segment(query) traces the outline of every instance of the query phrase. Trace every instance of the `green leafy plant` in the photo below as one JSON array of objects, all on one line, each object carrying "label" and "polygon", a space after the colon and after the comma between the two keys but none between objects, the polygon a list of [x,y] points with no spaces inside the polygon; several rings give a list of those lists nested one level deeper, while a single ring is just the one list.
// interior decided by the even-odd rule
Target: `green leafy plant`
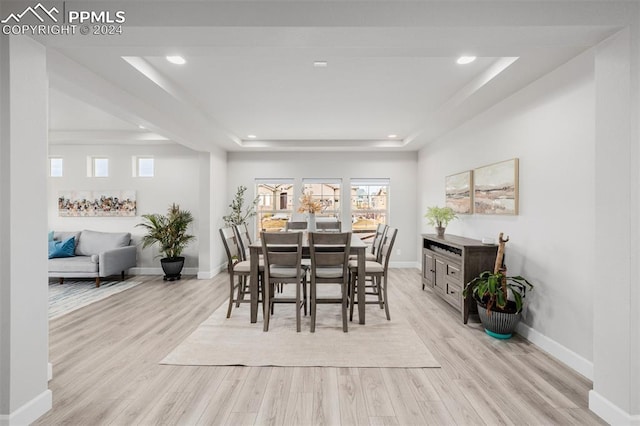
[{"label": "green leafy plant", "polygon": [[259,201],[259,195],[245,209],[244,205],[245,201],[244,197],[247,187],[243,186],[239,186],[233,201],[229,206],[231,210],[228,215],[223,216],[223,220],[227,226],[244,224],[248,219],[256,215],[256,207]]},{"label": "green leafy plant", "polygon": [[142,239],[144,249],[156,243],[160,246],[160,255],[169,258],[179,257],[187,246],[196,237],[187,233],[188,228],[194,219],[192,215],[189,211],[180,209],[179,205],[173,203],[168,210],[167,215],[157,214],[146,214],[141,217],[145,220],[136,226],[146,229],[147,233]]},{"label": "green leafy plant", "polygon": [[424,217],[427,218],[429,225],[440,227],[446,227],[449,222],[457,218],[457,216],[454,211],[451,207],[443,207],[433,206],[428,208]]},{"label": "green leafy plant", "polygon": [[[495,273],[488,271],[484,271],[466,285],[463,294],[466,297],[470,292],[475,300],[486,307],[488,316],[492,310],[513,313],[517,313],[522,310],[523,302],[527,289],[532,290],[534,286],[522,276],[516,276],[508,277],[501,272]],[[509,294],[513,296],[513,300],[508,299]]]}]

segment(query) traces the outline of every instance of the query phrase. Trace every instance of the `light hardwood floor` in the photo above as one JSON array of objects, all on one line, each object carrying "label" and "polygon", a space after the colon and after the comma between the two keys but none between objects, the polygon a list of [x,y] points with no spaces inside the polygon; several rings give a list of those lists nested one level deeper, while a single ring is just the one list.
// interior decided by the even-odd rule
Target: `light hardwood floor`
[{"label": "light hardwood floor", "polygon": [[53,409],[35,424],[42,425],[161,425],[221,424],[234,425],[257,424],[324,425],[355,424],[388,425],[521,424],[588,425],[605,423],[587,409],[587,394],[593,384],[518,336],[506,342],[487,337],[473,317],[469,326],[461,324],[458,313],[429,291],[422,291],[419,272],[414,269],[396,269],[391,272],[389,289],[392,320],[394,310],[405,309],[411,325],[443,367],[439,369],[225,367],[167,366],[158,363],[219,306],[224,302],[228,294],[228,277],[224,272],[211,280],[184,279],[173,283],[163,282],[160,278],[136,277],[145,280],[143,284],[54,320],[50,325],[50,360],[53,364],[53,379],[50,383],[54,401]]}]

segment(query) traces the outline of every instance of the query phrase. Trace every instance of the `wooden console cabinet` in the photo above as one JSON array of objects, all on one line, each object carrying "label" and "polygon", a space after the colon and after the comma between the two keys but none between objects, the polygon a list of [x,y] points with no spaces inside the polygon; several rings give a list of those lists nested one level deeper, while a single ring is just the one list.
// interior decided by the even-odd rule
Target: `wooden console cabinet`
[{"label": "wooden console cabinet", "polygon": [[493,271],[498,245],[483,245],[481,241],[448,234],[441,238],[430,234],[422,234],[422,288],[428,287],[454,307],[461,312],[463,323],[467,323],[469,312],[476,312],[476,305],[470,295],[466,298],[461,295],[466,284],[485,270]]}]

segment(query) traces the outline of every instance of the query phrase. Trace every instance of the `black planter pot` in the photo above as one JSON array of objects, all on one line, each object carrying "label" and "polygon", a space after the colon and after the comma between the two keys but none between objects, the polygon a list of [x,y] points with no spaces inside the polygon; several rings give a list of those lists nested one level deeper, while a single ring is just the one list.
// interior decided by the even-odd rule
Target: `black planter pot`
[{"label": "black planter pot", "polygon": [[176,257],[172,258],[161,258],[161,264],[162,268],[165,274],[163,280],[173,281],[176,280],[180,280],[181,276],[181,272],[183,268],[185,259],[184,257]]},{"label": "black planter pot", "polygon": [[495,338],[502,339],[507,339],[511,337],[515,329],[521,318],[521,312],[513,313],[501,312],[494,310],[492,310],[489,316],[485,305],[477,302],[478,314],[487,334]]}]

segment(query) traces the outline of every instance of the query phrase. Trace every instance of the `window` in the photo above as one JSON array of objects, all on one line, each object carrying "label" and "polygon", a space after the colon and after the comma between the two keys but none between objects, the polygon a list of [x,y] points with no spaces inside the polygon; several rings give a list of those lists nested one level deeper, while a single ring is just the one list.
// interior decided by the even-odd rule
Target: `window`
[{"label": "window", "polygon": [[88,161],[88,176],[93,177],[109,177],[109,159],[102,157],[90,157],[90,161]]},{"label": "window", "polygon": [[388,209],[389,179],[351,179],[351,198],[352,228],[353,232],[360,233],[363,240],[373,239],[378,224],[386,224],[388,216]]},{"label": "window", "polygon": [[290,219],[293,209],[293,179],[274,179],[270,180],[256,179],[256,192],[259,199],[257,207],[257,229],[260,231],[277,231],[285,228],[285,223]]},{"label": "window", "polygon": [[333,217],[340,220],[341,194],[341,179],[303,179],[303,192],[310,195],[315,199],[320,201],[322,205],[322,211],[315,217]]},{"label": "window", "polygon": [[134,157],[133,166],[134,173],[134,177],[154,177],[154,158],[150,157]]},{"label": "window", "polygon": [[53,158],[49,158],[50,172],[50,176],[53,177],[62,177],[63,175],[63,159],[61,158],[55,158],[51,157]]}]

